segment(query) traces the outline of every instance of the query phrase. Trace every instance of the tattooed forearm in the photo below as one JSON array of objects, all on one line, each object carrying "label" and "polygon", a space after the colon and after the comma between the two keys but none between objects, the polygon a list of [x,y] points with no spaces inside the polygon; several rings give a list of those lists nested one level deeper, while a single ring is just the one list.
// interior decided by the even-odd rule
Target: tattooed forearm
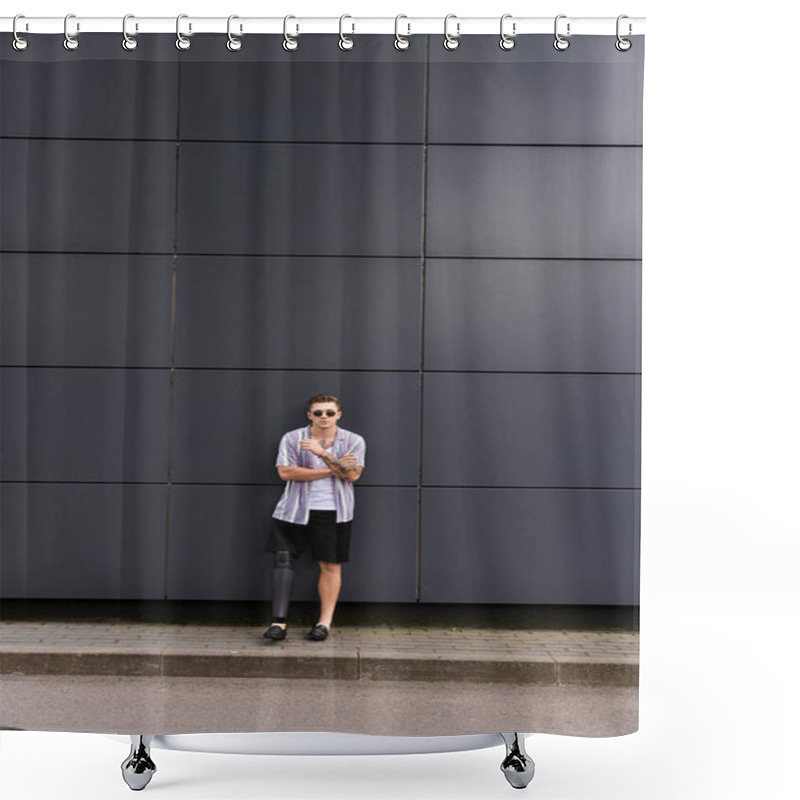
[{"label": "tattooed forearm", "polygon": [[332,455],[326,451],[321,457],[323,461],[327,464],[335,476],[348,481],[352,475],[358,470],[357,464],[346,463],[342,460]]}]

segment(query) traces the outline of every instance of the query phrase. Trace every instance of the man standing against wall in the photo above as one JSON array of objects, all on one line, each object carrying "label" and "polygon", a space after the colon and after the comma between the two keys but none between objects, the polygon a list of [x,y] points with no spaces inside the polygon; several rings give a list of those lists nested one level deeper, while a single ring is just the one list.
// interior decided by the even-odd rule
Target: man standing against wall
[{"label": "man standing against wall", "polygon": [[320,569],[318,588],[320,599],[320,618],[305,637],[316,642],[327,639],[341,585],[341,564],[349,560],[350,528],[354,513],[354,483],[360,476],[364,466],[365,440],[357,434],[336,426],[342,415],[340,398],[330,395],[316,395],[307,402],[307,416],[312,424],[286,433],[281,440],[276,464],[279,476],[287,485],[273,513],[273,524],[266,549],[275,553],[272,588],[273,622],[263,635],[269,640],[283,640],[287,634],[287,617],[294,575],[294,561],[310,544],[313,558],[318,561]]}]

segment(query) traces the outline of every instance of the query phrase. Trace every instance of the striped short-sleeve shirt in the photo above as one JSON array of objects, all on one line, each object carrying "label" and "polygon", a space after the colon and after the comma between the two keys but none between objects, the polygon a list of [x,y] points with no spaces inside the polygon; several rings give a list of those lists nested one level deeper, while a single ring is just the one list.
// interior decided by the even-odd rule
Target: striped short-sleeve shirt
[{"label": "striped short-sleeve shirt", "polygon": [[[304,525],[308,523],[311,481],[286,481],[284,492],[273,513],[273,517],[292,523]],[[276,466],[296,466],[310,468],[319,468],[325,465],[309,451],[300,449],[300,440],[310,438],[310,425],[284,434],[280,442]],[[350,452],[357,456],[359,466],[365,466],[365,440],[360,435],[337,427],[337,432],[334,442],[329,450],[337,459]],[[354,485],[350,482],[334,477],[334,496],[338,522],[352,521],[354,514]]]}]

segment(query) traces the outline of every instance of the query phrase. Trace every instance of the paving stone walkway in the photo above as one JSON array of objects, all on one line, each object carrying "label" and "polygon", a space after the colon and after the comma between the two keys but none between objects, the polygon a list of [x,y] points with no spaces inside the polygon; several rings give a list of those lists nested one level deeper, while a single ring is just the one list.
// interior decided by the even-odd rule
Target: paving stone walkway
[{"label": "paving stone walkway", "polygon": [[0,623],[0,674],[142,675],[224,677],[274,677],[397,680],[445,680],[552,685],[633,686],[638,683],[638,634],[618,631],[530,630],[493,630],[466,627],[334,626],[325,642],[310,642],[305,639],[306,628],[290,625],[287,640],[275,643],[263,639],[263,626],[97,622],[11,621]]}]

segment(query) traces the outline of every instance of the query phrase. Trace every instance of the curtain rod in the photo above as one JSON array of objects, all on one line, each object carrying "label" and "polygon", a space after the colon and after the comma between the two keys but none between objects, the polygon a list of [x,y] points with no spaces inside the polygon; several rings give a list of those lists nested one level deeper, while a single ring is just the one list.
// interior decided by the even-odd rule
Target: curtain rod
[{"label": "curtain rod", "polygon": [[[453,15],[443,18],[402,16],[398,18],[358,17],[288,17],[195,17],[181,14],[180,19],[173,17],[138,17],[130,15],[126,18],[125,29],[128,36],[150,33],[176,33],[179,21],[181,36],[203,33],[228,33],[228,25],[236,36],[251,34],[287,34],[294,36],[306,33],[353,34],[398,34],[403,37],[418,34],[444,34],[446,29],[450,36],[501,33],[501,17],[460,17]],[[643,34],[646,17],[605,18],[553,17],[515,17],[505,14],[502,25],[505,36],[552,33],[558,28],[559,36],[618,34],[625,36]],[[17,34],[64,34],[66,25],[69,35],[75,37],[85,33],[123,32],[123,17],[85,17],[74,15],[63,17],[28,17],[20,14],[16,26]],[[14,17],[0,17],[0,32],[11,33],[14,29]]]}]

